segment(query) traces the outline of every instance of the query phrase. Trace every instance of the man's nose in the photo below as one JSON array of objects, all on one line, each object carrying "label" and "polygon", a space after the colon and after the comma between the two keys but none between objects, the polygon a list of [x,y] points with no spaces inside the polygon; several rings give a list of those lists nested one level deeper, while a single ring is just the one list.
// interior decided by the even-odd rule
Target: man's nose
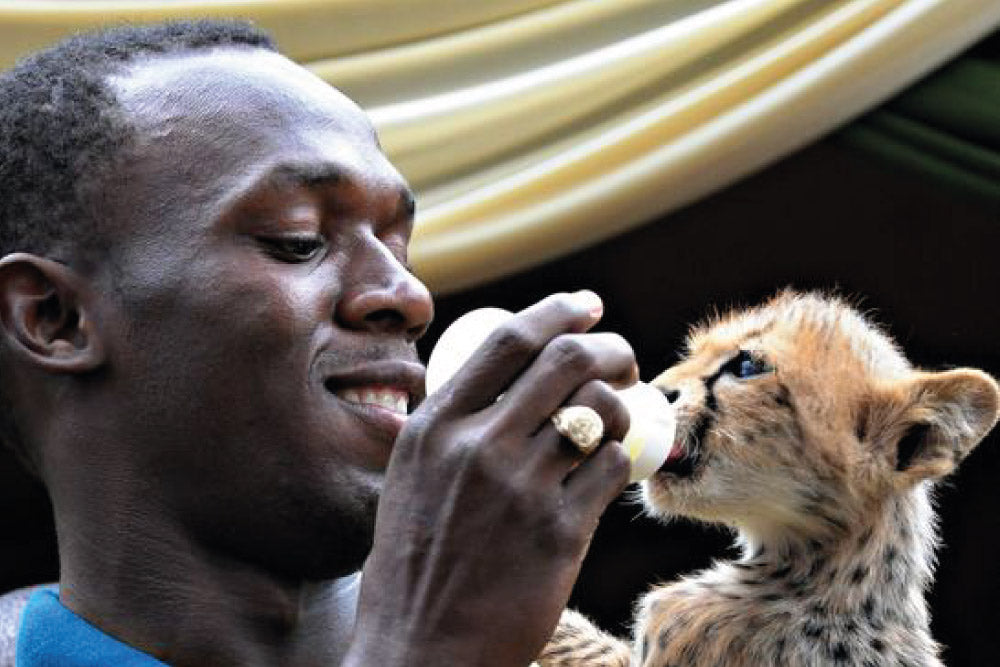
[{"label": "man's nose", "polygon": [[338,304],[335,317],[344,327],[388,334],[403,334],[409,342],[416,341],[425,333],[433,317],[433,303],[431,295],[426,286],[382,245],[377,251],[358,261],[356,280],[349,281],[344,294]]}]

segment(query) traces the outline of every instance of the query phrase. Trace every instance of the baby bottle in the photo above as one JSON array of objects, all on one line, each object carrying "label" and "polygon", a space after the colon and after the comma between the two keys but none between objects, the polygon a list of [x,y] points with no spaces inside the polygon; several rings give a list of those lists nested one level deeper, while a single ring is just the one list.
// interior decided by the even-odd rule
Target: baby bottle
[{"label": "baby bottle", "polygon": [[[622,443],[631,461],[630,481],[639,481],[650,476],[664,464],[673,447],[676,423],[673,407],[661,392],[648,384],[639,382],[617,393],[630,414],[630,427]],[[467,361],[493,330],[513,316],[509,311],[497,308],[481,308],[465,314],[449,326],[441,336],[431,353],[426,370],[426,389],[428,396],[442,386]]]}]

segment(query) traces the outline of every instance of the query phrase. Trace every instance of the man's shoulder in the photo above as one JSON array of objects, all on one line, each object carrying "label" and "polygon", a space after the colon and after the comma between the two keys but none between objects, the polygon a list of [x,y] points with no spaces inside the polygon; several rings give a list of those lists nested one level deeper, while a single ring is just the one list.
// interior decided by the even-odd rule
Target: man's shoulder
[{"label": "man's shoulder", "polygon": [[0,667],[14,667],[15,661],[17,640],[22,614],[32,593],[42,586],[32,586],[19,589],[0,595]]}]

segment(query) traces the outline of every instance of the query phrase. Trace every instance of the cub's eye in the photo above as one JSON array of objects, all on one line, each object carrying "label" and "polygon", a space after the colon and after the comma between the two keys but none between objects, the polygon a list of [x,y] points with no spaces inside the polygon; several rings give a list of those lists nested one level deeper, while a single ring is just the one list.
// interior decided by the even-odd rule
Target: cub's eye
[{"label": "cub's eye", "polygon": [[305,237],[262,237],[258,239],[270,254],[283,261],[290,262],[304,262],[313,258],[323,249],[325,242],[321,237],[307,236]]},{"label": "cub's eye", "polygon": [[730,374],[740,379],[745,379],[767,374],[774,372],[774,367],[770,364],[761,356],[741,349],[737,354],[722,367],[721,372]]}]

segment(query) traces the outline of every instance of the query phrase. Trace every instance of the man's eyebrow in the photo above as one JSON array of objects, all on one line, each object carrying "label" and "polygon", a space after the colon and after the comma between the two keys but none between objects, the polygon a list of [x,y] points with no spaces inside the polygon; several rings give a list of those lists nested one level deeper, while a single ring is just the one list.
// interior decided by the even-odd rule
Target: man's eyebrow
[{"label": "man's eyebrow", "polygon": [[260,181],[276,185],[315,187],[340,184],[349,178],[347,171],[342,165],[327,162],[319,163],[284,163],[273,166]]},{"label": "man's eyebrow", "polygon": [[[271,168],[262,178],[261,182],[277,185],[315,187],[338,185],[350,181],[351,176],[348,169],[336,163],[326,162],[319,163],[282,163]],[[412,218],[415,213],[416,204],[415,193],[404,183],[399,189],[399,201],[397,209],[400,217]]]},{"label": "man's eyebrow", "polygon": [[[251,190],[256,190],[261,187],[302,187],[315,188],[345,184],[350,184],[352,177],[349,169],[337,163],[331,162],[307,163],[288,162],[278,164],[270,168],[251,186]],[[416,204],[415,194],[406,183],[402,182],[398,188],[397,216],[401,219],[412,220],[415,214]]]},{"label": "man's eyebrow", "polygon": [[409,220],[414,217],[416,208],[416,200],[415,195],[411,189],[404,185],[399,192],[399,201],[397,209],[399,217],[405,219]]}]

